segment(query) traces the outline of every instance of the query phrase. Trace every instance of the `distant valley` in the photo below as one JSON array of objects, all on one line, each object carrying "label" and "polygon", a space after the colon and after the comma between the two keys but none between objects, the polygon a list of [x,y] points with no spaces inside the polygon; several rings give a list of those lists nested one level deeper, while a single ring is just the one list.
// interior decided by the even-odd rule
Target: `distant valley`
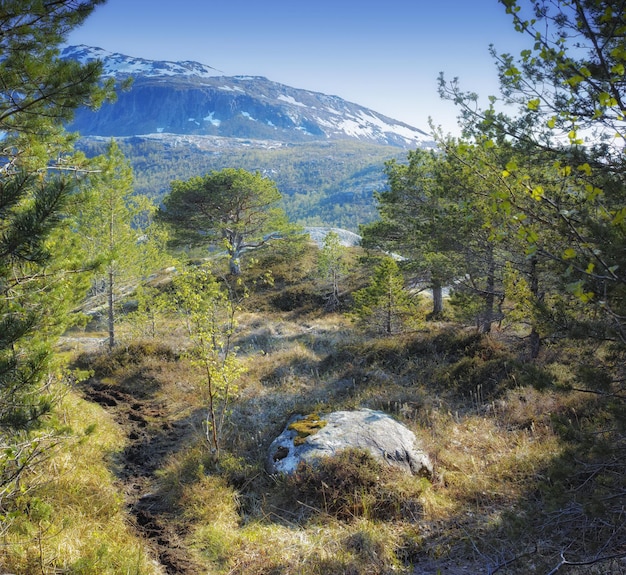
[{"label": "distant valley", "polygon": [[431,138],[424,132],[337,97],[290,87],[261,77],[223,77],[210,67],[194,62],[157,62],[106,52],[97,48],[80,46],[65,48],[61,57],[83,61],[102,60],[105,75],[122,79],[133,76],[132,89],[119,93],[117,102],[105,105],[96,112],[86,109],[79,109],[69,129],[82,135],[79,145],[88,155],[101,152],[110,138],[116,138],[133,166],[136,190],[159,200],[167,191],[171,181],[227,167],[238,167],[267,174],[276,182],[284,198],[284,206],[292,220],[305,225],[330,225],[353,230],[377,216],[372,193],[385,187],[384,162],[390,159],[402,160],[409,149],[433,146]]}]

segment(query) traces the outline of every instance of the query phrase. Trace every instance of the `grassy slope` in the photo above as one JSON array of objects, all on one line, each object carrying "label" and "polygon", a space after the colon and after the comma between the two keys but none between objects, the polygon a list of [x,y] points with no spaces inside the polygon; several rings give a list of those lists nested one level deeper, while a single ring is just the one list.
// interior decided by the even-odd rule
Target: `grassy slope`
[{"label": "grassy slope", "polygon": [[[34,494],[55,512],[42,519],[30,511],[6,535],[0,563],[17,573],[120,573],[312,574],[323,573],[547,573],[559,563],[562,550],[568,560],[579,561],[624,550],[626,538],[622,512],[624,497],[623,435],[614,432],[616,407],[612,400],[571,389],[578,361],[609,370],[613,361],[606,348],[565,342],[546,348],[537,364],[527,363],[524,345],[505,327],[487,338],[452,322],[425,325],[417,332],[385,338],[368,337],[341,314],[325,314],[320,310],[319,289],[313,280],[315,251],[302,261],[274,266],[275,285],[256,288],[240,318],[239,354],[248,367],[224,435],[224,455],[217,465],[211,460],[200,424],[204,410],[196,375],[179,354],[186,344],[183,326],[165,320],[160,324],[157,341],[125,342],[113,356],[97,352],[82,355],[81,365],[94,371],[82,388],[88,396],[95,388],[107,393],[102,407],[78,398],[80,391],[70,393],[59,414],[82,438],[50,462],[51,483]],[[329,463],[323,484],[316,474],[289,481],[268,477],[263,468],[263,454],[292,413],[368,407],[388,411],[417,432],[436,464],[433,481],[389,474],[370,461],[348,456],[336,466]],[[570,573],[622,573],[625,566],[616,559],[566,571]],[[366,271],[350,279],[352,288],[362,285]]]}]

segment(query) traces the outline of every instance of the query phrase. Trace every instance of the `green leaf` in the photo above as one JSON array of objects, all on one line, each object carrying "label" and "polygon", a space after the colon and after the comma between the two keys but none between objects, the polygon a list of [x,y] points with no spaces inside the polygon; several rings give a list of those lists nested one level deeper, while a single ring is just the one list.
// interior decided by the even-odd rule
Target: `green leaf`
[{"label": "green leaf", "polygon": [[541,102],[540,98],[537,98],[530,100],[527,105],[528,109],[534,111],[538,110]]},{"label": "green leaf", "polygon": [[539,185],[538,185],[533,188],[531,192],[531,196],[534,200],[538,201],[542,199],[544,194],[544,190],[543,186]]},{"label": "green leaf", "polygon": [[620,225],[623,223],[626,218],[626,207],[622,208],[616,212],[612,220],[612,224],[615,225]]},{"label": "green leaf", "polygon": [[[602,107],[610,107],[617,106],[617,100],[613,97],[607,92],[601,92],[598,96],[599,102]],[[624,66],[620,65],[622,70],[621,75],[624,71]]]},{"label": "green leaf", "polygon": [[512,172],[518,169],[518,166],[515,160],[510,160],[506,165],[506,170],[509,170],[507,171]]},{"label": "green leaf", "polygon": [[576,75],[567,79],[566,82],[570,87],[574,88],[578,86],[584,79],[584,77],[580,75]]}]

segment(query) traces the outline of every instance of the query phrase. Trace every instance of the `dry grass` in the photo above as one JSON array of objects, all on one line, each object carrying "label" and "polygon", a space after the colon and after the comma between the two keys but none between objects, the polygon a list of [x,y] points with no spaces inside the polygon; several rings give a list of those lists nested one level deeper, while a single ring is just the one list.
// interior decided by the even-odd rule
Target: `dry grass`
[{"label": "dry grass", "polygon": [[[471,332],[452,334],[446,329],[379,340],[364,340],[341,315],[301,315],[290,312],[246,313],[241,317],[240,356],[248,368],[233,408],[226,441],[227,456],[217,468],[211,467],[200,435],[197,444],[171,456],[160,473],[160,487],[166,500],[180,511],[177,520],[189,534],[188,543],[211,572],[247,575],[276,572],[321,573],[412,573],[415,564],[449,573],[462,573],[461,565],[479,572],[528,550],[533,537],[539,537],[538,523],[528,516],[541,512],[543,486],[554,462],[564,456],[567,446],[554,426],[555,419],[581,410],[581,393],[564,393],[558,389],[572,379],[571,370],[553,361],[543,372],[516,365],[509,347],[474,336]],[[408,477],[390,479],[384,487],[404,501],[414,500],[413,512],[391,518],[339,515],[318,502],[288,497],[285,484],[269,479],[262,468],[265,449],[292,413],[365,406],[392,412],[418,434],[436,464],[436,476],[430,484]],[[160,363],[148,358],[141,369],[159,382],[160,395],[188,410],[201,407],[185,380],[188,376],[181,362]],[[547,548],[531,555],[537,573],[547,572],[555,560],[557,548]],[[513,561],[506,573],[528,573],[528,560]],[[500,377],[499,384],[477,385],[481,377]],[[537,389],[547,378],[557,382],[557,388]],[[361,499],[365,507],[374,503]]]},{"label": "dry grass", "polygon": [[[567,541],[580,558],[599,550],[574,536],[589,535],[598,518],[607,522],[603,535],[624,542],[613,512],[587,509],[584,498],[592,501],[594,481],[612,479],[613,494],[623,487],[623,480],[610,475],[614,470],[584,473],[584,466],[602,460],[581,450],[598,418],[613,424],[615,415],[588,394],[567,389],[576,381],[575,350],[552,348],[540,362],[531,366],[520,360],[522,352],[496,334],[490,339],[453,325],[430,324],[419,332],[374,340],[363,337],[342,314],[325,314],[309,307],[287,311],[277,309],[271,298],[290,286],[284,269],[279,288],[260,287],[250,298],[251,307],[239,316],[238,355],[246,366],[225,432],[222,461],[212,462],[200,429],[163,461],[157,473],[158,493],[205,572],[220,575],[314,574],[483,573],[516,558],[498,573],[546,573],[556,565]],[[119,427],[99,408],[70,396],[59,415],[80,435],[95,422],[90,435],[50,462],[55,484],[37,495],[67,522],[49,524],[56,534],[43,545],[45,558],[41,559],[37,521],[29,521],[29,542],[10,564],[15,572],[34,574],[37,561],[52,565],[52,557],[70,573],[159,573],[125,521],[123,505],[111,473],[111,456],[122,448],[125,439]],[[388,411],[416,432],[436,465],[432,482],[405,476],[387,478],[351,505],[366,511],[345,514],[266,474],[263,461],[268,447],[292,414],[367,407]],[[170,318],[164,318],[159,342],[175,359],[146,354],[106,372],[107,355],[93,365],[110,384],[148,393],[154,401],[169,404],[168,422],[193,422],[193,414],[204,407],[194,390],[193,374],[178,354],[186,347],[184,329]],[[412,503],[397,515],[378,516],[369,512],[384,499]],[[604,564],[605,573],[619,573],[624,564]],[[121,330],[122,347],[133,349]],[[608,356],[589,352],[601,364]],[[87,566],[70,570],[82,560]],[[568,525],[574,519],[585,528]]]},{"label": "dry grass", "polygon": [[0,551],[0,565],[8,572],[24,574],[74,573],[118,575],[122,573],[149,575],[161,575],[162,571],[149,556],[143,542],[128,524],[123,498],[111,470],[112,457],[124,446],[125,438],[118,427],[101,408],[71,393],[64,398],[58,413],[64,424],[74,431],[74,439],[40,471],[48,480],[32,497],[24,499],[24,507],[5,536]]}]

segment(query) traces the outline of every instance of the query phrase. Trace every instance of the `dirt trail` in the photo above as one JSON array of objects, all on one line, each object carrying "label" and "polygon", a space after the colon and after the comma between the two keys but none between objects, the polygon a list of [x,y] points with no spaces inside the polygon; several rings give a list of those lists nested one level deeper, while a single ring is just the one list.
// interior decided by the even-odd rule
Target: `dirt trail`
[{"label": "dirt trail", "polygon": [[119,462],[118,476],[122,484],[129,512],[140,535],[145,538],[156,559],[167,575],[195,575],[203,572],[202,568],[194,562],[182,539],[182,533],[178,533],[168,518],[168,512],[155,489],[154,474],[167,456],[178,448],[190,431],[190,423],[173,421],[165,403],[151,398],[139,398],[123,388],[105,385],[94,378],[84,383],[83,392],[88,399],[99,404],[113,415],[118,424],[122,426],[128,438],[128,446],[124,451]]}]

